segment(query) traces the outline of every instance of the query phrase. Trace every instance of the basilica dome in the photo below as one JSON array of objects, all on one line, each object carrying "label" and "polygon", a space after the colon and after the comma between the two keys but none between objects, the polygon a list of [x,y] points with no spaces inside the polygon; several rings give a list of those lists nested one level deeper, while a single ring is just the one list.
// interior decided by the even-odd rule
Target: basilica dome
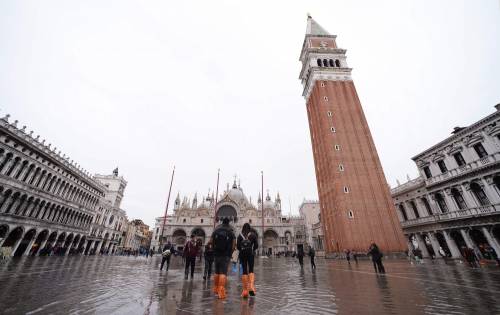
[{"label": "basilica dome", "polygon": [[232,187],[228,192],[227,194],[230,199],[237,203],[241,205],[246,204],[248,204],[248,200],[240,186],[239,188],[236,183],[235,181]]}]

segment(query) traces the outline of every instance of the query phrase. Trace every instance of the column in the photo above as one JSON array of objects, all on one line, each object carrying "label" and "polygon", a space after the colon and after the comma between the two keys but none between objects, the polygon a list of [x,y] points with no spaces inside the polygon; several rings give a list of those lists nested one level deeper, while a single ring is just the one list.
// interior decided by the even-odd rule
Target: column
[{"label": "column", "polygon": [[487,178],[481,178],[481,182],[483,183],[483,189],[489,200],[491,204],[495,204],[500,202],[500,199],[498,194],[493,186],[493,180],[492,176]]},{"label": "column", "polygon": [[462,189],[462,195],[466,202],[469,208],[474,208],[478,206],[479,206],[478,202],[476,201],[474,196],[472,194],[469,183],[464,184],[466,185],[461,185]]},{"label": "column", "polygon": [[497,257],[500,257],[500,245],[495,238],[494,238],[486,227],[482,227],[481,229],[487,240],[489,244],[495,251],[497,255]]},{"label": "column", "polygon": [[433,208],[435,214],[441,214],[443,213],[440,207],[439,206],[434,194],[433,194],[430,199],[430,203],[432,208]]},{"label": "column", "polygon": [[92,246],[94,241],[92,240],[87,240],[87,243],[84,250],[83,254],[86,255],[90,253],[91,251]]},{"label": "column", "polygon": [[448,207],[449,212],[458,211],[459,209],[454,199],[455,198],[452,198],[451,190],[452,189],[448,188],[444,190],[443,195]]},{"label": "column", "polygon": [[63,256],[67,256],[69,252],[73,246],[74,239],[72,239],[67,248],[66,248]]},{"label": "column", "polygon": [[13,199],[12,195],[11,195],[7,197],[7,199],[3,205],[0,209],[0,213],[4,213],[6,210],[10,205],[13,201]]},{"label": "column", "polygon": [[13,203],[11,208],[10,206],[10,210],[9,212],[10,214],[14,214],[14,213],[16,209],[19,205],[21,201],[20,198],[17,198]]},{"label": "column", "polygon": [[31,179],[35,179],[33,178],[38,175],[37,169],[35,166],[33,169],[33,172],[29,174],[27,178],[26,179],[26,184],[28,184],[33,180]]},{"label": "column", "polygon": [[435,258],[444,258],[439,254],[439,250],[440,246],[438,241],[434,233],[435,232],[430,232],[429,231],[428,236],[431,242],[432,247],[435,253]]},{"label": "column", "polygon": [[29,243],[27,247],[22,255],[23,256],[28,256],[31,249],[38,236],[39,233],[35,233],[34,237],[32,239]]},{"label": "column", "polygon": [[6,163],[3,170],[2,170],[1,174],[5,175],[10,168],[14,160],[14,157],[11,157]]},{"label": "column", "polygon": [[445,238],[447,245],[451,253],[453,259],[454,258],[462,258],[461,252],[459,250],[455,242],[450,236],[448,231],[444,230],[443,229],[443,234]]},{"label": "column", "polygon": [[12,207],[11,212],[13,214],[18,215],[22,215],[23,208],[26,206],[27,206],[28,203],[27,199],[22,199],[24,200],[21,200],[16,204]]},{"label": "column", "polygon": [[46,238],[42,242],[36,255],[39,256],[40,256],[41,253],[43,248],[44,248],[48,240],[51,233],[50,234],[50,230],[49,233],[48,233]]},{"label": "column", "polygon": [[30,168],[29,164],[28,166],[29,162],[28,165],[27,163],[25,169],[23,169],[19,177],[18,178],[21,182],[22,180],[26,174],[28,172],[32,169],[34,168]]},{"label": "column", "polygon": [[428,194],[426,195],[424,195],[423,198],[425,198],[428,202],[431,209],[434,215],[441,213],[441,212],[433,196],[432,196]]},{"label": "column", "polygon": [[[468,247],[474,250],[474,253],[480,253],[480,252],[476,245],[469,235],[469,233],[464,229],[460,229],[460,232],[466,243],[467,247]],[[481,253],[479,258],[482,259],[482,255]]]},{"label": "column", "polygon": [[430,255],[424,240],[423,241],[422,235],[417,233],[418,234],[415,234],[419,247],[420,251],[421,250],[423,258],[429,258],[430,256]]},{"label": "column", "polygon": [[105,241],[100,241],[96,250],[96,254],[99,254],[102,246],[103,246],[103,242]]},{"label": "column", "polygon": [[21,243],[24,237],[25,233],[23,233],[19,239],[14,245],[13,248],[11,255],[12,256],[14,256],[14,254]]},{"label": "column", "polygon": [[23,213],[24,216],[30,216],[30,215],[33,210],[33,209],[36,205],[34,199],[28,206],[24,212]]}]

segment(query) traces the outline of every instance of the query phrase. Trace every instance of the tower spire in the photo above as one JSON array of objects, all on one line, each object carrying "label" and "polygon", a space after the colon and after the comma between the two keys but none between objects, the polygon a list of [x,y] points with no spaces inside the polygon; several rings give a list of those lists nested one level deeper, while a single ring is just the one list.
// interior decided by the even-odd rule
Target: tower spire
[{"label": "tower spire", "polygon": [[332,35],[327,31],[313,19],[309,13],[308,12],[307,22],[306,35],[327,35],[325,36]]}]

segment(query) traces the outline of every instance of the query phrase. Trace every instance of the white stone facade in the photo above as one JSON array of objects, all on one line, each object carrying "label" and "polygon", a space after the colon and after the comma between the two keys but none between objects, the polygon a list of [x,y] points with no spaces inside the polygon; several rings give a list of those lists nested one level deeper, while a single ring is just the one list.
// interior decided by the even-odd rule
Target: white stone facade
[{"label": "white stone facade", "polygon": [[[38,136],[34,137],[32,132],[27,132],[25,127],[19,128],[16,121],[9,124],[8,115],[0,120],[0,250],[3,255],[14,255],[18,256],[29,255],[83,253],[89,250],[91,243],[89,234],[97,213],[101,207],[108,191],[104,185],[55,148],[48,144]],[[120,215],[124,217],[123,210]]]},{"label": "white stone facade", "polygon": [[99,205],[96,211],[96,215],[91,228],[89,239],[90,243],[89,248],[91,253],[113,253],[124,248],[124,244],[123,236],[127,230],[127,219],[125,211],[120,208],[121,203],[127,183],[123,177],[118,175],[118,171],[116,168],[112,175],[103,175],[95,174],[94,179],[101,183],[105,188],[104,198],[100,199]]},{"label": "white stone facade", "polygon": [[319,201],[315,200],[304,200],[299,207],[299,212],[300,216],[304,218],[306,233],[306,238],[307,242],[310,246],[314,247],[319,255],[318,251],[323,251],[323,235],[320,224],[320,206]]},{"label": "white stone facade", "polygon": [[413,158],[421,174],[420,177],[393,188],[391,192],[403,230],[408,239],[409,250],[420,249],[424,257],[434,256],[441,257],[438,253],[441,247],[449,257],[461,258],[464,247],[471,248],[483,258],[492,259],[491,248],[500,256],[500,106],[496,105],[496,112],[465,128],[456,128],[451,136],[421,153]]},{"label": "white stone facade", "polygon": [[[216,218],[219,223],[224,217],[229,217],[236,234],[240,232],[243,224],[248,222],[258,234],[260,247],[267,254],[273,254],[279,252],[296,251],[298,246],[303,246],[306,240],[304,218],[297,216],[283,216],[281,210],[281,200],[278,193],[273,202],[268,193],[264,201],[264,226],[262,230],[262,202],[260,194],[256,206],[247,198],[242,189],[235,181],[232,187],[227,189],[220,197],[216,205],[214,196],[207,196],[198,203],[198,198],[195,194],[192,203],[186,197],[181,201],[179,194],[174,203],[174,214],[167,216],[163,232],[164,242],[171,241],[178,249],[182,249],[187,239],[192,233],[206,245],[213,232]],[[151,244],[151,249],[158,250],[164,217],[157,217],[155,223]],[[261,241],[264,234],[264,242]]]}]

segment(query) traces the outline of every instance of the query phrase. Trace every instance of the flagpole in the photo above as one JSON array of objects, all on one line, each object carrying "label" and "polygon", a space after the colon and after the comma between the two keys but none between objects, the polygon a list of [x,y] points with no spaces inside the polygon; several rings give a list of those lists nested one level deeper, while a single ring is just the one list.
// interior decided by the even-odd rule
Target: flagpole
[{"label": "flagpole", "polygon": [[261,171],[261,190],[262,196],[261,203],[261,207],[262,213],[261,211],[262,217],[262,254],[263,257],[265,252],[264,245],[264,191],[263,186],[264,188],[263,181],[263,171]]},{"label": "flagpole", "polygon": [[166,206],[164,215],[162,227],[160,237],[160,250],[162,250],[163,240],[163,235],[166,222],[167,215],[169,204],[170,197],[171,193],[172,186],[175,172],[175,166],[174,166],[171,177],[171,180],[168,194]]},{"label": "flagpole", "polygon": [[215,210],[218,200],[218,195],[219,183],[220,173],[220,169],[218,169],[217,179],[216,190],[215,200],[214,207],[214,230],[215,228],[217,219],[216,215]]}]

